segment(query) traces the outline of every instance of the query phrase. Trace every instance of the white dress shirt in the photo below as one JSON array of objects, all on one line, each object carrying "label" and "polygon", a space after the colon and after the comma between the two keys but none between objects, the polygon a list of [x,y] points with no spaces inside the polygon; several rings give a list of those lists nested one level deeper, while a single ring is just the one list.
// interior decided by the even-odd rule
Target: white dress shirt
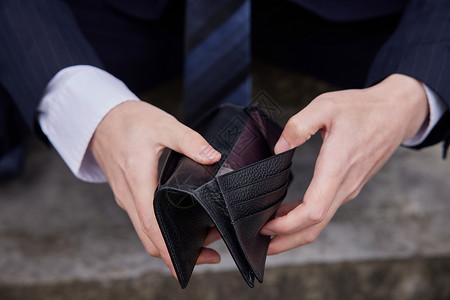
[{"label": "white dress shirt", "polygon": [[137,96],[129,90],[123,82],[103,70],[90,66],[81,65],[66,68],[58,72],[47,85],[38,109],[38,120],[43,131],[75,176],[82,180],[90,182],[105,182],[106,178],[88,147],[91,139],[98,125],[106,114],[114,107],[128,100],[139,100]]},{"label": "white dress shirt", "polygon": [[[82,180],[90,182],[105,182],[106,178],[89,149],[89,143],[98,125],[106,114],[113,108],[123,102],[133,100],[139,101],[138,97],[128,89],[124,83],[110,74],[95,67],[84,65],[78,65],[65,68],[57,73],[48,84],[38,107],[38,120],[43,131],[59,154],[76,177]],[[442,99],[424,84],[430,109],[430,116],[415,136],[402,144],[408,146],[419,145],[429,134],[447,108]]]}]

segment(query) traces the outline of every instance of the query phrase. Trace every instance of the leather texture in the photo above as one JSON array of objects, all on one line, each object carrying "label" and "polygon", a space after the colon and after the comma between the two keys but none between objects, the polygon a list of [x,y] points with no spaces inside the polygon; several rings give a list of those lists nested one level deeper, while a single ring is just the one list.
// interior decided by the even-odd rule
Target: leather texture
[{"label": "leather texture", "polygon": [[290,170],[294,149],[277,155],[273,153],[274,146],[281,133],[281,128],[259,109],[255,107],[244,108],[225,104],[202,121],[197,129],[214,148],[221,152],[222,156],[220,161],[212,165],[201,165],[187,157],[173,151],[169,153],[161,175],[159,185],[155,193],[154,204],[155,214],[182,288],[187,286],[204,241],[211,226],[215,226],[221,235],[244,279],[250,287],[254,287],[254,278],[262,282],[270,237],[259,234],[262,226],[272,218],[285,196],[290,178]]}]

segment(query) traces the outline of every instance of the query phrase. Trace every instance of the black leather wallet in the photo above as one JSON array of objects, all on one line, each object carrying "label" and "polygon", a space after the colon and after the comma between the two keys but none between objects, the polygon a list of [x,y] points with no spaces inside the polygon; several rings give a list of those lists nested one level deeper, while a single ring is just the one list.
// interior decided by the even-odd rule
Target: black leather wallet
[{"label": "black leather wallet", "polygon": [[155,193],[154,208],[156,217],[182,288],[187,286],[208,231],[213,224],[221,235],[243,277],[249,286],[253,288],[255,276],[262,283],[268,245],[271,237],[258,234],[264,224],[271,219],[284,198],[290,178],[290,170],[294,149],[277,155],[273,153],[274,146],[281,133],[281,128],[257,107],[244,108],[230,105],[225,105],[213,112],[196,128],[212,146],[222,154],[220,161],[212,165],[201,165],[187,157],[173,151],[169,153],[161,174],[159,185]]}]

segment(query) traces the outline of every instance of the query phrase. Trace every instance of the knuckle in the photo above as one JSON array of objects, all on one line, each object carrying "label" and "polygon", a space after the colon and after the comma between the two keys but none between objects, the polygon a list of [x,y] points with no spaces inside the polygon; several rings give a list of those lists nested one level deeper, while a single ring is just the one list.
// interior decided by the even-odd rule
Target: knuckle
[{"label": "knuckle", "polygon": [[152,231],[153,231],[154,225],[151,221],[150,219],[146,218],[139,217],[140,219],[141,228],[144,233],[148,236],[150,236]]},{"label": "knuckle", "polygon": [[181,135],[180,134],[179,141],[181,146],[189,145],[192,140],[192,135],[190,131],[191,130],[185,129]]},{"label": "knuckle", "polygon": [[317,224],[323,222],[326,216],[328,209],[327,203],[330,201],[325,197],[324,192],[321,188],[317,187],[313,189],[312,196],[313,201],[309,200],[307,204],[309,207],[309,212],[308,210],[307,217],[308,221],[313,224]]},{"label": "knuckle", "polygon": [[313,232],[306,232],[303,236],[303,240],[304,244],[310,244],[312,243],[317,239],[318,235],[317,233]]},{"label": "knuckle", "polygon": [[187,151],[187,153],[188,153],[192,152],[189,150],[193,149],[197,149],[197,147],[201,141],[201,135],[191,129],[187,127],[183,129],[185,130],[181,130],[179,134],[175,143],[179,149],[183,151]]},{"label": "knuckle", "polygon": [[301,121],[298,117],[294,116],[287,121],[286,128],[290,131],[291,135],[295,137],[295,138],[299,138],[307,140],[315,133],[308,131],[308,129],[304,126],[303,126]]},{"label": "knuckle", "polygon": [[354,199],[358,196],[361,191],[361,187],[359,187],[355,189],[348,197],[344,202],[346,202]]},{"label": "knuckle", "polygon": [[275,247],[272,247],[270,251],[271,255],[277,255],[283,252],[281,248],[279,247],[273,246]]},{"label": "knuckle", "polygon": [[297,224],[298,220],[290,215],[286,215],[286,216],[279,218],[278,222],[274,223],[272,229],[275,233],[277,235],[287,234],[293,231],[297,228]]},{"label": "knuckle", "polygon": [[340,109],[340,107],[342,104],[342,97],[338,97],[335,92],[329,92],[323,94],[316,98],[318,104],[320,104],[323,110],[326,110],[330,112],[335,112]]},{"label": "knuckle", "polygon": [[308,217],[308,219],[311,223],[316,224],[323,222],[325,218],[326,214],[326,212],[324,208],[322,207],[317,207],[309,212]]},{"label": "knuckle", "polygon": [[145,247],[146,251],[150,256],[155,257],[160,257],[160,253],[159,252],[156,248],[157,247],[150,246]]},{"label": "knuckle", "polygon": [[295,115],[288,120],[286,127],[291,129],[292,130],[297,131],[301,131],[302,129],[299,118],[298,119]]},{"label": "knuckle", "polygon": [[337,97],[335,92],[326,92],[317,97],[316,100],[325,103],[323,104],[334,105],[338,102],[338,97]]},{"label": "knuckle", "polygon": [[183,137],[187,140],[185,140],[185,145],[195,145],[195,149],[197,150],[198,146],[203,144],[207,144],[207,143],[201,135],[197,132],[190,129],[189,128],[189,132]]},{"label": "knuckle", "polygon": [[126,211],[127,210],[125,204],[125,203],[121,198],[116,196],[115,199],[116,202],[118,206],[122,209]]}]

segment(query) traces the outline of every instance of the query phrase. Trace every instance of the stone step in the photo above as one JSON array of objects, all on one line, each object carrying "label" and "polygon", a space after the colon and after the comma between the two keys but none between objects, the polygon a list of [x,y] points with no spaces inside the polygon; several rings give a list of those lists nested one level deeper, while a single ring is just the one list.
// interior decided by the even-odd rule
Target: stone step
[{"label": "stone step", "polygon": [[61,282],[35,285],[14,285],[0,286],[0,299],[67,300],[77,300],[94,299],[98,300],[117,299],[149,300],[196,299],[218,300],[235,299],[249,300],[258,299],[298,299],[307,300],[330,299],[380,300],[389,299],[401,300],[450,299],[450,258],[415,258],[403,260],[378,260],[367,262],[353,262],[329,264],[325,263],[319,264],[297,265],[267,268],[263,285],[258,284],[252,289],[248,288],[237,271],[207,272],[194,274],[186,290],[180,289],[178,283],[169,275],[155,272],[147,273],[135,278],[123,278],[112,280],[97,280]]}]

